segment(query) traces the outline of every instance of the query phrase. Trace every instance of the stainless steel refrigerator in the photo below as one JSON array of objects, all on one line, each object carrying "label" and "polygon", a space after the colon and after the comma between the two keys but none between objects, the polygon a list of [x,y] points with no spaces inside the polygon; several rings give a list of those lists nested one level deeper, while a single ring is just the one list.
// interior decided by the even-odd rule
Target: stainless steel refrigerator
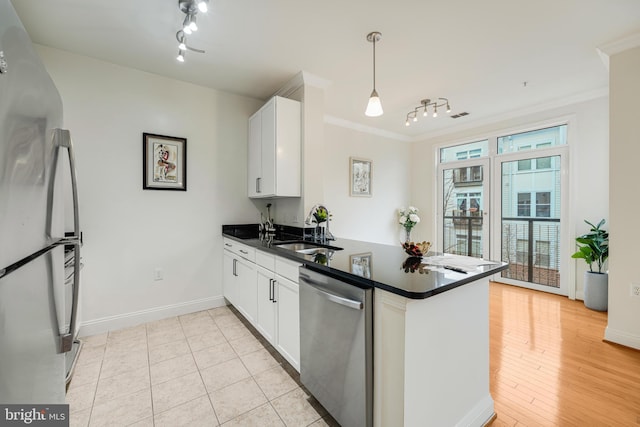
[{"label": "stainless steel refrigerator", "polygon": [[[42,63],[9,0],[0,0],[0,404],[65,403],[65,354],[72,350],[76,326],[80,263],[80,231],[78,219],[77,188],[73,151],[69,131],[62,129],[63,113],[60,95]],[[65,298],[65,246],[72,251],[71,299]],[[73,221],[65,221],[66,215],[73,216]],[[73,197],[65,197],[66,191]]]}]

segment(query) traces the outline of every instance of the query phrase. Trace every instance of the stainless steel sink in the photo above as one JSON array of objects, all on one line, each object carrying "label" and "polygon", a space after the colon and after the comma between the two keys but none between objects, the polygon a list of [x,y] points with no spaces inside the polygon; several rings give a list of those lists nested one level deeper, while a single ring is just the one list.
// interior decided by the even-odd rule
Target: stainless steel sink
[{"label": "stainless steel sink", "polygon": [[312,255],[321,254],[328,255],[334,252],[334,251],[335,250],[327,248],[321,247],[320,248],[316,248],[302,249],[296,250],[295,252],[307,255]]},{"label": "stainless steel sink", "polygon": [[288,250],[307,255],[324,254],[328,254],[334,251],[338,250],[342,250],[342,248],[337,247],[318,243],[298,241],[299,242],[289,242],[277,244],[273,245],[277,247],[283,249]]}]

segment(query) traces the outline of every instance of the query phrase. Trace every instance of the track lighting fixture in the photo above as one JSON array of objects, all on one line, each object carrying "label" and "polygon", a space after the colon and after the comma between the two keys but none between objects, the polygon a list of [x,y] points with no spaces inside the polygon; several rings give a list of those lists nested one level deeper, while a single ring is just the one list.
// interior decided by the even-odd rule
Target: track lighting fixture
[{"label": "track lighting fixture", "polygon": [[198,30],[198,27],[196,21],[196,16],[198,12],[206,13],[208,10],[208,4],[209,0],[178,0],[179,10],[185,14],[182,27],[183,28],[176,33],[176,38],[179,44],[179,53],[176,59],[180,62],[185,62],[185,54],[187,50],[199,53],[204,53],[204,50],[193,48],[187,45],[187,36]]},{"label": "track lighting fixture", "polygon": [[421,109],[424,117],[428,117],[428,111],[429,107],[433,107],[433,112],[432,116],[437,118],[438,114],[438,108],[446,107],[446,112],[450,114],[451,110],[448,99],[441,97],[433,100],[429,99],[424,99],[420,101],[421,105],[417,106],[411,111],[407,113],[406,117],[405,126],[410,126],[411,121],[416,122],[418,121],[417,116]]},{"label": "track lighting fixture", "polygon": [[383,113],[383,111],[380,99],[375,87],[375,45],[377,41],[380,41],[381,37],[381,32],[371,32],[366,37],[368,41],[373,43],[373,89],[369,99],[367,107],[365,113],[366,116],[373,117],[381,116]]}]

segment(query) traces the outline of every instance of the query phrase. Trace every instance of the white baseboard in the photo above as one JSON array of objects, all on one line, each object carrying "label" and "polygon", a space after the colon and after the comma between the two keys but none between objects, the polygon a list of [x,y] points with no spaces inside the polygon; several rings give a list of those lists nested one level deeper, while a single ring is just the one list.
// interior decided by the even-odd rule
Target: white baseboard
[{"label": "white baseboard", "polygon": [[456,425],[456,427],[485,426],[493,417],[495,413],[494,410],[494,402],[491,395],[487,395],[476,404],[473,409],[462,418]]},{"label": "white baseboard", "polygon": [[640,336],[631,334],[627,332],[613,329],[611,327],[607,326],[605,330],[605,335],[604,339],[607,341],[619,344],[636,349],[640,350]]},{"label": "white baseboard", "polygon": [[81,337],[94,335],[116,330],[170,317],[182,315],[227,305],[223,296],[216,296],[192,301],[128,313],[81,322],[78,335]]}]

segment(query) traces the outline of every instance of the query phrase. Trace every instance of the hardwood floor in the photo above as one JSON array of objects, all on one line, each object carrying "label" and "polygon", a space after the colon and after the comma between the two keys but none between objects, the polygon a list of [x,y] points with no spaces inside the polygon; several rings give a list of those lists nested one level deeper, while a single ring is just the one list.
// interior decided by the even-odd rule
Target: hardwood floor
[{"label": "hardwood floor", "polygon": [[588,310],[581,301],[573,301],[568,298],[491,282],[490,289],[490,386],[497,416],[491,426],[640,426],[640,351],[602,341],[607,321],[607,314]]}]

